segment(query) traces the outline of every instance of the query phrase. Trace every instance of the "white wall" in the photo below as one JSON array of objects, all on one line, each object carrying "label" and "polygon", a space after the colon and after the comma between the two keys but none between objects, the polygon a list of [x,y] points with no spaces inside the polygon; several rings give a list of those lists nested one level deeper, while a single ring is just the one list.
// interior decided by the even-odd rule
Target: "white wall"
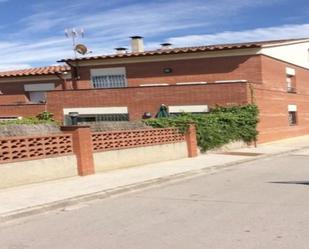
[{"label": "white wall", "polygon": [[261,49],[260,54],[268,55],[268,56],[299,66],[309,69],[309,51],[308,53],[309,46],[309,42],[306,42],[302,43],[288,45],[285,45],[273,47],[266,47]]},{"label": "white wall", "polygon": [[17,162],[2,164],[0,164],[0,188],[11,187],[26,184],[58,179],[61,178],[76,176],[78,175],[76,158],[75,155],[67,155],[69,156],[64,156],[33,160]]},{"label": "white wall", "polygon": [[186,158],[188,155],[186,142],[177,143],[158,145],[141,147],[101,152],[94,153],[94,163],[96,172],[100,172],[110,170],[135,166],[149,163],[153,163],[163,161],[173,160],[182,158]]},{"label": "white wall", "polygon": [[182,106],[168,106],[169,112],[172,113],[184,113],[182,112],[191,113],[196,113],[209,112],[209,108],[208,105],[184,105]]}]

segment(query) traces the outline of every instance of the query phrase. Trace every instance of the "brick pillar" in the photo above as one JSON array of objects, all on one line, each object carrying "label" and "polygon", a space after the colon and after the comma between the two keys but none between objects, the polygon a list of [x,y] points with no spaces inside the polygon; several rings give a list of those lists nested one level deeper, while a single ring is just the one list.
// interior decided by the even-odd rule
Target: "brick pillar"
[{"label": "brick pillar", "polygon": [[91,132],[89,126],[62,126],[61,129],[63,132],[72,134],[73,140],[73,151],[75,154],[77,159],[78,173],[80,176],[84,176],[94,174],[95,172],[94,168],[93,151],[93,147],[92,143]]},{"label": "brick pillar", "polygon": [[197,157],[198,155],[197,137],[196,136],[196,128],[194,124],[190,124],[186,133],[185,136],[186,141],[187,145],[188,153],[188,157]]}]

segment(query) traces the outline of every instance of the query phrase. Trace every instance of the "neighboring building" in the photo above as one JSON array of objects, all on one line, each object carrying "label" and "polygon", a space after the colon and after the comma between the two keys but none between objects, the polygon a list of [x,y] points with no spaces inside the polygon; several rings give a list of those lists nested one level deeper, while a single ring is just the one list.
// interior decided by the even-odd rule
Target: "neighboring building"
[{"label": "neighboring building", "polygon": [[14,119],[27,116],[34,116],[46,109],[46,91],[72,89],[71,82],[70,68],[67,66],[50,66],[46,67],[34,68],[4,72],[0,72],[0,120],[9,119]]},{"label": "neighboring building", "polygon": [[[184,111],[200,113],[209,111],[209,107],[217,105],[239,105],[249,103],[255,103],[260,107],[259,141],[263,142],[298,135],[309,134],[309,39],[299,39],[205,46],[182,48],[172,48],[170,44],[162,44],[162,48],[154,51],[144,51],[142,37],[132,37],[132,51],[128,52],[122,48],[118,48],[116,53],[112,55],[85,57],[77,59],[61,60],[71,66],[72,76],[72,85],[68,87],[62,87],[46,93],[47,102],[43,108],[54,113],[56,118],[68,122],[68,116],[70,112],[78,112],[80,116],[80,121],[141,119],[146,111],[154,115],[162,104],[167,104],[171,113],[179,113]],[[0,112],[4,109],[0,105]]]}]

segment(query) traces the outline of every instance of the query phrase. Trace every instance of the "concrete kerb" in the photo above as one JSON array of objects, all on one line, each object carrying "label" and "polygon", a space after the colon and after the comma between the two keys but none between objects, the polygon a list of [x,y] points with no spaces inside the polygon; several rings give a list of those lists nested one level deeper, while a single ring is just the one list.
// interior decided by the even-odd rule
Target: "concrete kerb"
[{"label": "concrete kerb", "polygon": [[142,190],[166,183],[177,182],[197,177],[197,176],[216,172],[219,170],[229,168],[236,165],[240,165],[249,162],[260,160],[266,158],[275,157],[289,153],[300,151],[305,149],[309,149],[309,146],[304,146],[297,148],[275,153],[262,155],[254,157],[243,159],[236,161],[219,165],[215,165],[210,167],[206,167],[198,170],[193,170],[188,172],[180,173],[136,183],[115,188],[100,191],[89,194],[81,195],[66,199],[41,205],[26,208],[17,210],[13,212],[4,213],[0,215],[0,222],[6,222],[11,221],[17,219],[24,218],[28,216],[37,215],[55,210],[59,210],[85,202],[89,202],[91,201],[113,197],[126,193],[131,192]]}]

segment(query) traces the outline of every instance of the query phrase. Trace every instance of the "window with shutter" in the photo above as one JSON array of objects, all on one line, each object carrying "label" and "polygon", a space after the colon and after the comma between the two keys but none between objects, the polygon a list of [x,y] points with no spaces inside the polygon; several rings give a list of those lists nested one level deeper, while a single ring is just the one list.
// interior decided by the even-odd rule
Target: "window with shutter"
[{"label": "window with shutter", "polygon": [[125,68],[108,68],[106,69],[95,69],[91,70],[92,81],[94,89],[95,88],[120,88],[127,87],[127,81],[125,72]]}]

